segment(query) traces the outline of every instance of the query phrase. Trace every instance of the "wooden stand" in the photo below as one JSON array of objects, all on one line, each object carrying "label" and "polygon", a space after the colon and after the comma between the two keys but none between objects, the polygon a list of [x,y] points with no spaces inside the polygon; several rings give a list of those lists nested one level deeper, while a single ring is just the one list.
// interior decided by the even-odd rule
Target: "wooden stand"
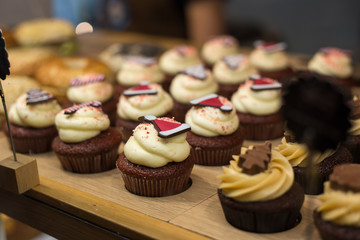
[{"label": "wooden stand", "polygon": [[36,186],[40,184],[36,158],[27,156],[21,154],[17,154],[17,161],[14,161],[14,157],[12,156],[0,161],[0,188],[17,194],[21,194],[27,191]]}]

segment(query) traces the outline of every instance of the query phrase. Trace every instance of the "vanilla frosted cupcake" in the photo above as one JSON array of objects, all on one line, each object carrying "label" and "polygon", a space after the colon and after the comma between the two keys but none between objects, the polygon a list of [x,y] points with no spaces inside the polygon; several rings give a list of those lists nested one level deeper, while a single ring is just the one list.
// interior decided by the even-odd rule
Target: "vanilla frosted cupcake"
[{"label": "vanilla frosted cupcake", "polygon": [[194,100],[190,102],[193,106],[186,114],[185,122],[191,126],[191,132],[188,133],[187,140],[192,147],[191,154],[197,164],[212,166],[228,164],[231,156],[240,152],[240,148],[244,139],[244,134],[242,129],[239,125],[239,120],[233,107],[230,101],[223,97],[215,94],[213,94]]},{"label": "vanilla frosted cupcake", "polygon": [[121,172],[125,185],[126,189],[132,193],[143,196],[154,197],[173,195],[181,192],[185,190],[189,187],[189,178],[194,162],[190,154],[190,147],[186,140],[186,131],[190,130],[189,126],[178,122],[169,118],[157,118],[154,116],[149,115],[144,117],[145,123],[140,124],[135,128],[134,133],[127,142],[124,147],[124,151],[119,157],[117,161],[117,166]]},{"label": "vanilla frosted cupcake", "polygon": [[202,47],[201,52],[201,56],[207,66],[211,67],[219,60],[224,57],[228,55],[237,54],[239,51],[239,44],[237,40],[233,37],[228,35],[219,35],[221,36],[217,36],[213,37],[205,42]]},{"label": "vanilla frosted cupcake", "polygon": [[257,73],[256,69],[250,64],[249,59],[246,55],[238,54],[236,55],[229,55],[221,59],[216,62],[213,69],[213,73],[215,81],[219,83],[219,95],[223,96],[230,99],[233,93],[237,90],[239,85],[243,83],[252,75]]},{"label": "vanilla frosted cupcake", "polygon": [[[57,135],[57,131],[55,125],[55,117],[58,112],[61,111],[61,107],[52,95],[39,89],[31,89],[26,94],[22,94],[10,108],[9,113],[9,117],[10,127],[14,142],[16,152],[25,153],[39,153],[46,152],[51,150],[51,142]],[[8,130],[7,126],[4,126],[4,132],[9,136]]]},{"label": "vanilla frosted cupcake", "polygon": [[261,76],[275,79],[280,82],[284,84],[293,75],[293,71],[290,65],[290,63],[286,53],[285,52],[286,44],[282,42],[278,43],[259,41],[254,42],[255,48],[250,54],[250,62],[259,72]]},{"label": "vanilla frosted cupcake", "polygon": [[234,160],[230,161],[230,167],[223,167],[223,174],[217,177],[222,181],[217,192],[227,221],[232,225],[242,230],[260,233],[270,233],[283,231],[292,228],[298,223],[301,218],[300,210],[304,200],[304,194],[302,189],[294,180],[294,176],[292,168],[287,160],[280,154],[277,151],[271,150],[271,143],[267,142],[263,145],[257,145],[241,149],[241,155],[233,156]]},{"label": "vanilla frosted cupcake", "polygon": [[184,121],[186,112],[191,108],[190,101],[210,94],[218,92],[218,84],[214,81],[212,73],[208,70],[205,69],[203,65],[198,65],[194,66],[191,66],[180,72],[179,72],[173,80],[170,86],[170,93],[174,100],[174,107],[172,113],[176,120],[180,121]]},{"label": "vanilla frosted cupcake", "polygon": [[142,116],[149,115],[154,115],[158,117],[165,116],[172,110],[173,106],[173,101],[168,93],[163,90],[161,86],[155,83],[151,84],[143,83],[136,87],[124,91],[119,100],[117,108],[117,115],[116,126],[119,128],[125,142],[131,135],[133,130],[139,123],[138,118]]},{"label": "vanilla frosted cupcake", "polygon": [[241,123],[245,130],[245,138],[251,140],[264,140],[277,138],[282,136],[283,132],[283,126],[284,124],[282,115],[280,111],[282,105],[281,86],[277,81],[267,78],[261,78],[258,76],[252,76],[250,80],[248,80],[238,88],[237,92],[233,94],[231,101],[237,111],[237,113]]},{"label": "vanilla frosted cupcake", "polygon": [[62,111],[56,115],[55,123],[59,133],[59,136],[55,138],[52,144],[52,148],[60,161],[64,169],[74,172],[85,173],[90,173],[99,172],[111,169],[115,167],[117,151],[121,141],[121,136],[115,128],[110,127],[110,121],[107,115],[102,112],[101,103],[96,101],[73,106]]}]

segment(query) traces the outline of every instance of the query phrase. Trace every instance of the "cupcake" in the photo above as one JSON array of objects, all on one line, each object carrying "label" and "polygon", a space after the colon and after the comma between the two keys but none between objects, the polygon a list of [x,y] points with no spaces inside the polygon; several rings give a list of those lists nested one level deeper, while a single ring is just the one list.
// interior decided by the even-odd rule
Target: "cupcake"
[{"label": "cupcake", "polygon": [[244,139],[244,133],[242,129],[239,125],[239,120],[233,107],[230,101],[223,97],[215,94],[210,94],[210,95],[194,100],[190,102],[193,106],[186,114],[185,122],[191,126],[191,132],[188,133],[187,140],[191,146],[191,154],[193,157],[196,164],[211,166],[228,165],[232,155],[239,154],[242,143]]},{"label": "cupcake", "polygon": [[121,69],[117,72],[117,83],[115,87],[116,89],[117,96],[120,96],[123,91],[129,88],[136,86],[145,81],[151,83],[155,83],[162,84],[165,79],[165,74],[161,71],[156,59],[152,57],[136,56],[128,56],[124,58]]},{"label": "cupcake", "polygon": [[93,73],[80,76],[71,80],[69,87],[67,90],[67,97],[70,102],[67,102],[65,107],[69,107],[74,104],[80,104],[92,101],[98,101],[102,103],[102,109],[108,116],[112,125],[115,125],[116,117],[116,105],[118,100],[119,99],[115,97],[113,87],[109,82],[105,81],[104,75],[100,74]]},{"label": "cupcake", "polygon": [[241,155],[233,156],[234,160],[230,161],[230,167],[223,167],[224,174],[217,177],[222,181],[218,190],[218,194],[225,217],[228,222],[235,227],[242,230],[259,233],[273,233],[287,230],[297,225],[301,218],[300,210],[304,201],[304,192],[298,183],[294,182],[293,170],[287,160],[280,154],[277,151],[271,150],[271,142],[266,142],[265,144],[252,146],[247,149],[242,147]]},{"label": "cupcake", "polygon": [[161,86],[155,83],[151,84],[145,83],[141,83],[140,85],[129,89],[123,92],[119,100],[117,107],[117,115],[116,126],[120,131],[122,135],[124,142],[128,140],[132,133],[132,132],[139,123],[138,118],[142,116],[149,115],[154,115],[158,117],[164,116],[168,116],[171,111],[173,107],[173,101],[168,93],[163,90]]},{"label": "cupcake", "polygon": [[238,116],[242,126],[244,127],[246,139],[253,140],[264,140],[277,138],[282,136],[284,124],[283,117],[280,110],[282,106],[281,84],[274,80],[269,78],[261,78],[258,76],[252,76],[250,80],[248,80],[238,88],[238,89],[232,96],[231,101],[237,111]]},{"label": "cupcake", "polygon": [[353,240],[360,239],[360,165],[356,164],[344,164],[335,167],[333,172],[330,177],[330,180],[324,184],[324,194],[318,196],[318,200],[320,200],[320,206],[314,210],[314,223],[319,232],[322,239],[333,240]]},{"label": "cupcake", "polygon": [[60,161],[63,168],[68,171],[80,173],[92,173],[104,171],[114,168],[117,156],[118,148],[121,142],[121,134],[114,128],[110,127],[110,121],[107,115],[102,112],[101,103],[97,101],[92,101],[71,107],[64,110],[57,114],[55,119],[55,123],[60,135],[54,139],[52,143],[52,148],[57,157]]},{"label": "cupcake", "polygon": [[[52,95],[39,89],[30,89],[26,94],[22,94],[10,108],[9,113],[9,122],[15,149],[16,152],[23,153],[39,153],[46,152],[51,150],[51,142],[57,135],[57,131],[55,125],[55,117],[58,112],[61,111],[61,107]],[[8,137],[9,137],[8,127],[4,126],[3,130]]]},{"label": "cupcake", "polygon": [[240,54],[235,55],[231,55],[224,57],[216,62],[213,69],[213,73],[215,81],[219,83],[219,92],[218,90],[219,95],[223,96],[230,99],[233,93],[237,90],[239,85],[243,83],[252,75],[257,73],[256,69],[250,65],[249,60],[247,56]]},{"label": "cupcake", "polygon": [[237,40],[233,37],[228,35],[220,35],[222,36],[217,36],[213,37],[204,43],[201,50],[201,57],[205,63],[207,67],[212,68],[213,65],[219,60],[228,55],[238,54],[239,50],[239,44]]},{"label": "cupcake", "polygon": [[354,85],[354,77],[353,79],[354,70],[352,65],[352,61],[350,56],[350,52],[347,50],[331,47],[321,48],[313,57],[308,64],[308,70],[313,73],[317,75],[321,79],[326,80],[339,86],[345,87],[349,87]]},{"label": "cupcake", "polygon": [[336,149],[329,149],[323,152],[314,152],[312,155],[312,163],[314,168],[312,173],[308,168],[311,166],[309,162],[310,153],[306,145],[296,143],[290,132],[286,131],[281,143],[277,148],[282,156],[288,160],[294,171],[295,179],[303,188],[306,194],[319,194],[323,192],[323,183],[330,178],[329,177],[336,165],[352,162],[352,157],[349,151],[344,147],[340,146]]},{"label": "cupcake", "polygon": [[150,197],[159,197],[172,195],[185,191],[189,186],[189,177],[193,167],[194,162],[190,154],[190,147],[186,140],[186,133],[190,128],[188,125],[179,123],[173,119],[164,117],[159,119],[154,116],[149,115],[142,118],[145,122],[139,125],[135,128],[134,133],[126,143],[124,147],[124,151],[119,157],[117,161],[117,166],[121,173],[127,190],[133,194]]},{"label": "cupcake", "polygon": [[250,54],[250,63],[258,70],[260,75],[264,77],[275,79],[283,84],[285,84],[289,78],[293,75],[293,71],[290,65],[289,60],[285,52],[286,44],[282,42],[278,43],[270,42],[266,42],[259,40],[254,43],[255,48]]},{"label": "cupcake", "polygon": [[174,100],[174,107],[172,112],[172,116],[179,121],[183,122],[185,119],[185,115],[187,111],[191,108],[190,101],[207,95],[212,93],[216,93],[218,89],[218,84],[214,81],[212,73],[208,70],[205,69],[203,65],[197,65],[189,67],[184,70],[179,72],[173,80],[170,86],[170,93]]},{"label": "cupcake", "polygon": [[353,161],[356,163],[360,163],[360,100],[356,98],[349,102],[350,110],[351,108],[350,118],[351,128],[349,129],[347,138],[345,142],[344,141],[344,146],[350,151],[353,157]]},{"label": "cupcake", "polygon": [[160,68],[165,74],[165,82],[164,89],[167,91],[169,88],[171,81],[178,72],[188,67],[201,64],[201,61],[198,52],[195,47],[187,45],[180,45],[175,47],[168,50],[160,56],[159,63]]}]

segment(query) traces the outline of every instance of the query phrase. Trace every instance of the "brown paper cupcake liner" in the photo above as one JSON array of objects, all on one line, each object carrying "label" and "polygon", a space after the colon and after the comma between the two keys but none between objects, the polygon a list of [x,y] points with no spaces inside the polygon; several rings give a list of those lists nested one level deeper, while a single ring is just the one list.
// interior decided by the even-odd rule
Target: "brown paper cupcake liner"
[{"label": "brown paper cupcake liner", "polygon": [[285,122],[282,121],[278,122],[271,123],[253,124],[245,124],[241,122],[240,123],[243,127],[245,131],[245,138],[251,140],[266,140],[278,138],[282,136],[283,136],[284,130],[284,123]]},{"label": "brown paper cupcake liner", "polygon": [[190,179],[190,175],[192,168],[182,174],[176,177],[167,179],[151,179],[135,177],[121,172],[121,174],[125,184],[125,188],[130,192],[137,195],[149,197],[161,197],[165,196],[174,195],[182,192],[191,186]]},{"label": "brown paper cupcake liner", "polygon": [[356,136],[349,136],[347,140],[344,142],[344,146],[349,150],[353,157],[353,162],[356,163],[360,163],[360,135]]},{"label": "brown paper cupcake liner", "polygon": [[38,138],[17,138],[13,137],[14,145],[16,152],[23,153],[31,154],[34,153],[42,153],[46,152],[51,151],[51,146],[52,140],[57,136],[55,135],[51,136]]},{"label": "brown paper cupcake liner", "polygon": [[232,155],[238,155],[240,152],[242,143],[241,143],[229,148],[225,148],[227,149],[222,148],[212,149],[205,149],[198,147],[191,148],[191,155],[193,156],[195,163],[196,164],[210,166],[218,166],[225,165],[229,164],[230,160],[232,160]]}]

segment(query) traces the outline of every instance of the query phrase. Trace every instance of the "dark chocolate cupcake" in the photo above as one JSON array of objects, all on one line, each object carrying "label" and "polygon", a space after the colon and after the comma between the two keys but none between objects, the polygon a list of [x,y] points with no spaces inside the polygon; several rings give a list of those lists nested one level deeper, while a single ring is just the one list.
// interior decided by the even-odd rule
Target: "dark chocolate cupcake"
[{"label": "dark chocolate cupcake", "polygon": [[248,149],[242,147],[242,154],[239,156],[234,156],[234,160],[231,161],[229,167],[223,167],[224,174],[217,177],[222,181],[217,192],[227,221],[233,226],[242,230],[259,233],[273,233],[287,230],[294,227],[300,222],[301,218],[300,210],[304,200],[304,192],[298,183],[294,182],[294,177],[292,169],[290,165],[286,159],[276,151],[271,151],[271,144],[268,142],[263,145],[259,145],[253,146]]}]

